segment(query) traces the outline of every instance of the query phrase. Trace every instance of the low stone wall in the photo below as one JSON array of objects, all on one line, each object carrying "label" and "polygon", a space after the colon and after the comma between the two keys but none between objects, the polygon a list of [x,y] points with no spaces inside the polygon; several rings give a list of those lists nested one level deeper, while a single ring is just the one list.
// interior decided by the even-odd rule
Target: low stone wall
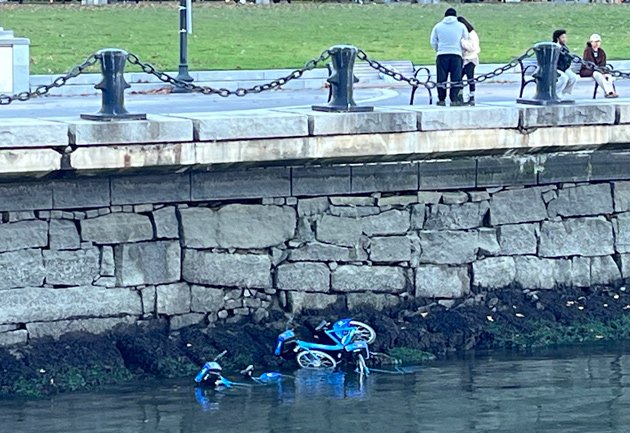
[{"label": "low stone wall", "polygon": [[[108,180],[93,179],[93,189],[81,190],[89,179],[40,182],[40,188],[51,188],[51,201],[37,202],[37,190],[29,190],[27,185],[3,184],[0,191],[4,203],[22,202],[21,210],[3,211],[0,231],[0,344],[5,345],[74,331],[103,332],[119,324],[143,323],[159,317],[168,319],[171,330],[199,323],[263,321],[274,308],[291,313],[334,306],[352,310],[366,304],[382,309],[416,297],[433,298],[448,307],[455,298],[474,298],[480,289],[496,290],[513,286],[534,290],[621,284],[630,272],[630,181],[561,182],[521,186],[505,183],[501,187],[418,190],[417,183],[392,191],[355,194],[339,193],[202,201],[176,199],[139,203],[131,197],[151,197],[150,188],[128,177],[113,176]],[[126,201],[120,198],[121,185],[130,185]],[[174,192],[182,186],[165,180]],[[158,178],[145,185],[159,185]]]}]

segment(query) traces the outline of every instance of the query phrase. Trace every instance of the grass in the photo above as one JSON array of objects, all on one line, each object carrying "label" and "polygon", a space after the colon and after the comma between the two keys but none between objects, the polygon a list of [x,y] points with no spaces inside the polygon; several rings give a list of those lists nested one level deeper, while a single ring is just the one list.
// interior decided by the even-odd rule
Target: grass
[{"label": "grass", "polygon": [[[194,4],[193,33],[189,38],[189,62],[191,70],[224,69],[247,69],[299,67],[329,46],[346,43],[358,46],[375,58],[383,60],[409,59],[418,64],[432,63],[435,57],[427,41],[432,27],[442,16],[447,5],[383,4],[359,5],[355,4],[285,3],[268,7],[240,6],[214,3]],[[175,70],[178,63],[178,20],[177,5],[173,2],[164,4],[114,5],[103,7],[83,7],[76,5],[0,5],[0,23],[20,36],[31,38],[31,73],[57,73],[67,70],[92,52],[105,47],[119,47],[133,52],[162,69]],[[569,30],[569,47],[581,54],[587,37],[594,32],[602,34],[603,45],[611,59],[630,59],[630,27],[626,25],[630,18],[630,6],[599,4],[586,5],[578,4],[525,3],[521,4],[457,4],[459,12],[470,19],[478,30],[482,44],[481,61],[487,63],[503,63],[522,53],[535,42],[549,39],[553,30],[560,27]]]}]

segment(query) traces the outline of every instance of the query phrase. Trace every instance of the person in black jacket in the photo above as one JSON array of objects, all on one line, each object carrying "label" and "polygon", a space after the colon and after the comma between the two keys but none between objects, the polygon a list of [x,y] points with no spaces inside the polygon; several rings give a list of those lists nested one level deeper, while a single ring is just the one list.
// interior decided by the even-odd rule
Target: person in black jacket
[{"label": "person in black jacket", "polygon": [[564,95],[570,95],[577,80],[577,76],[571,69],[572,58],[569,49],[566,45],[567,39],[567,35],[566,30],[560,29],[553,32],[553,42],[558,43],[561,47],[561,52],[558,61],[557,67],[559,75],[556,87],[557,94],[561,97]]}]

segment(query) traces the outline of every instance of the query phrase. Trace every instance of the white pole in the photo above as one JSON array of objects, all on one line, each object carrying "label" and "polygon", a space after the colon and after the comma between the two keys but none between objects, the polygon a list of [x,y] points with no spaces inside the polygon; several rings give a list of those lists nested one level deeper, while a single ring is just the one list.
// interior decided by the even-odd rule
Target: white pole
[{"label": "white pole", "polygon": [[192,0],[186,0],[186,12],[187,28],[188,34],[192,34]]}]

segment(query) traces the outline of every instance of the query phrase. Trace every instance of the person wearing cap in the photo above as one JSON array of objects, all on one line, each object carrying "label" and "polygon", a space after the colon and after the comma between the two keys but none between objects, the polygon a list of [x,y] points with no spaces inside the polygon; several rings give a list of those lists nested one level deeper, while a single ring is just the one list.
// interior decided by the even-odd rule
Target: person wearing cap
[{"label": "person wearing cap", "polygon": [[[601,47],[601,37],[597,33],[590,36],[583,54],[583,60],[594,63],[598,68],[606,69],[607,64],[606,53]],[[614,98],[618,97],[613,84],[614,79],[610,74],[601,71],[595,70],[583,64],[579,73],[581,77],[592,77],[603,90],[606,98]]]},{"label": "person wearing cap", "polygon": [[[450,8],[446,10],[444,18],[433,27],[430,38],[430,43],[432,47],[437,53],[436,63],[437,77],[438,84],[446,83],[450,75],[450,83],[459,83],[461,84],[454,84],[450,89],[450,95],[451,106],[459,106],[463,105],[461,93],[463,88],[462,84],[463,62],[463,52],[461,41],[469,38],[468,31],[464,25],[457,20],[457,14],[455,9]],[[438,99],[437,105],[442,106],[446,106],[446,88],[442,87],[437,87]]]},{"label": "person wearing cap", "polygon": [[577,80],[577,76],[571,69],[572,58],[569,49],[566,44],[567,42],[567,35],[566,30],[560,29],[553,32],[552,38],[553,42],[559,44],[561,48],[560,55],[557,64],[557,68],[559,76],[556,87],[558,95],[570,95]]}]

